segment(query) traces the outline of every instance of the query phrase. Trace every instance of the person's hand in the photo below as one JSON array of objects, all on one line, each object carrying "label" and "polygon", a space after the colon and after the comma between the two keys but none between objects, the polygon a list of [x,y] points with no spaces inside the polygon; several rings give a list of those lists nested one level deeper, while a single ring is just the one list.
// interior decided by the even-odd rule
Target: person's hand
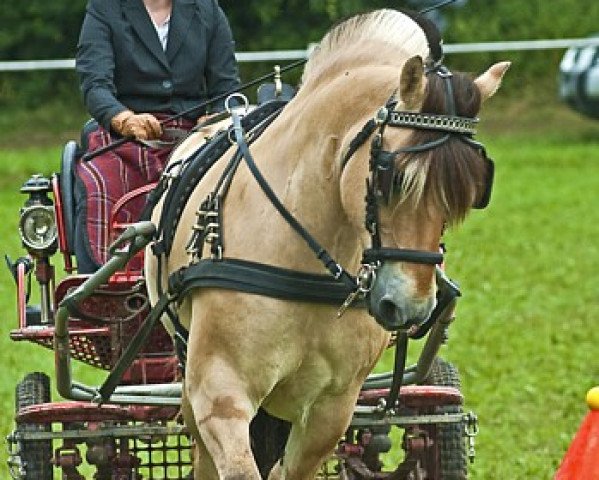
[{"label": "person's hand", "polygon": [[130,111],[125,111],[116,115],[111,121],[112,128],[118,133],[126,137],[133,137],[139,140],[152,140],[159,139],[162,134],[162,128],[159,121],[153,115],[146,113],[136,114]]}]

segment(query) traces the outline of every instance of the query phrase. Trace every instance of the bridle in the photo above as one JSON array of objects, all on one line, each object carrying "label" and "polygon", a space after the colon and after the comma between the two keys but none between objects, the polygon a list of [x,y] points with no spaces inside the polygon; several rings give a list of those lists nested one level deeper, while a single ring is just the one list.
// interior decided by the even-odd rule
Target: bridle
[{"label": "bridle", "polygon": [[[381,242],[379,220],[379,207],[382,202],[388,203],[396,189],[401,185],[401,173],[396,170],[396,159],[398,155],[423,152],[432,150],[444,144],[451,138],[457,138],[471,147],[480,151],[486,165],[486,182],[484,192],[472,208],[485,208],[489,202],[492,188],[494,168],[492,160],[487,157],[484,146],[471,138],[476,132],[477,118],[457,116],[453,88],[451,81],[452,73],[442,64],[429,69],[426,73],[438,75],[443,81],[447,115],[394,110],[398,102],[394,93],[384,106],[380,108],[373,119],[369,120],[351,142],[342,162],[342,169],[358,149],[371,137],[369,166],[370,176],[366,182],[366,210],[365,225],[371,237],[371,246],[363,252],[362,266],[358,275],[358,284],[363,297],[369,293],[373,286],[376,278],[376,273],[384,261],[404,262],[429,265],[437,265],[443,262],[443,253],[430,251],[383,247]],[[388,151],[383,149],[383,137],[386,127],[408,128],[434,131],[444,133],[440,138],[425,143],[399,149],[395,151]]]}]

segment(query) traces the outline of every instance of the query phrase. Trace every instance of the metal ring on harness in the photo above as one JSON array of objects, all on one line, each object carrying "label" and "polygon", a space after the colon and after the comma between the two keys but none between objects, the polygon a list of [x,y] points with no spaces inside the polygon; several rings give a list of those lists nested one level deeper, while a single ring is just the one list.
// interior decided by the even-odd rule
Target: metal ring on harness
[{"label": "metal ring on harness", "polygon": [[228,97],[225,101],[225,110],[231,115],[235,106],[232,102],[233,100],[238,99],[240,100],[246,114],[249,110],[249,102],[246,96],[240,93],[234,93]]}]

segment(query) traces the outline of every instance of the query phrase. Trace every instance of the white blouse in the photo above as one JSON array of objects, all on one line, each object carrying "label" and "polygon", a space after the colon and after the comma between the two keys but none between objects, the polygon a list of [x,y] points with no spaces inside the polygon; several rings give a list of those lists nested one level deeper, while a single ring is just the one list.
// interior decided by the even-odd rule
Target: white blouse
[{"label": "white blouse", "polygon": [[153,22],[158,35],[160,41],[164,50],[166,51],[170,22],[170,15],[161,25],[157,25],[157,24]]}]

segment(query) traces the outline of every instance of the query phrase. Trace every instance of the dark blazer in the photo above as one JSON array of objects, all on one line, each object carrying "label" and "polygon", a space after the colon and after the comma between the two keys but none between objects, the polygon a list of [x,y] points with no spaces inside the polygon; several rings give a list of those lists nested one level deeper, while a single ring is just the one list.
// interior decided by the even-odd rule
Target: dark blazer
[{"label": "dark blazer", "polygon": [[[92,116],[107,129],[112,117],[125,109],[141,112],[159,112],[178,113],[239,86],[238,70],[234,55],[234,42],[228,22],[216,0],[173,0],[166,53],[163,49],[152,21],[141,0],[89,0],[77,47],[76,66],[85,105]],[[188,117],[194,119],[206,112],[198,111]],[[217,111],[223,108],[222,101],[210,110]]]}]

